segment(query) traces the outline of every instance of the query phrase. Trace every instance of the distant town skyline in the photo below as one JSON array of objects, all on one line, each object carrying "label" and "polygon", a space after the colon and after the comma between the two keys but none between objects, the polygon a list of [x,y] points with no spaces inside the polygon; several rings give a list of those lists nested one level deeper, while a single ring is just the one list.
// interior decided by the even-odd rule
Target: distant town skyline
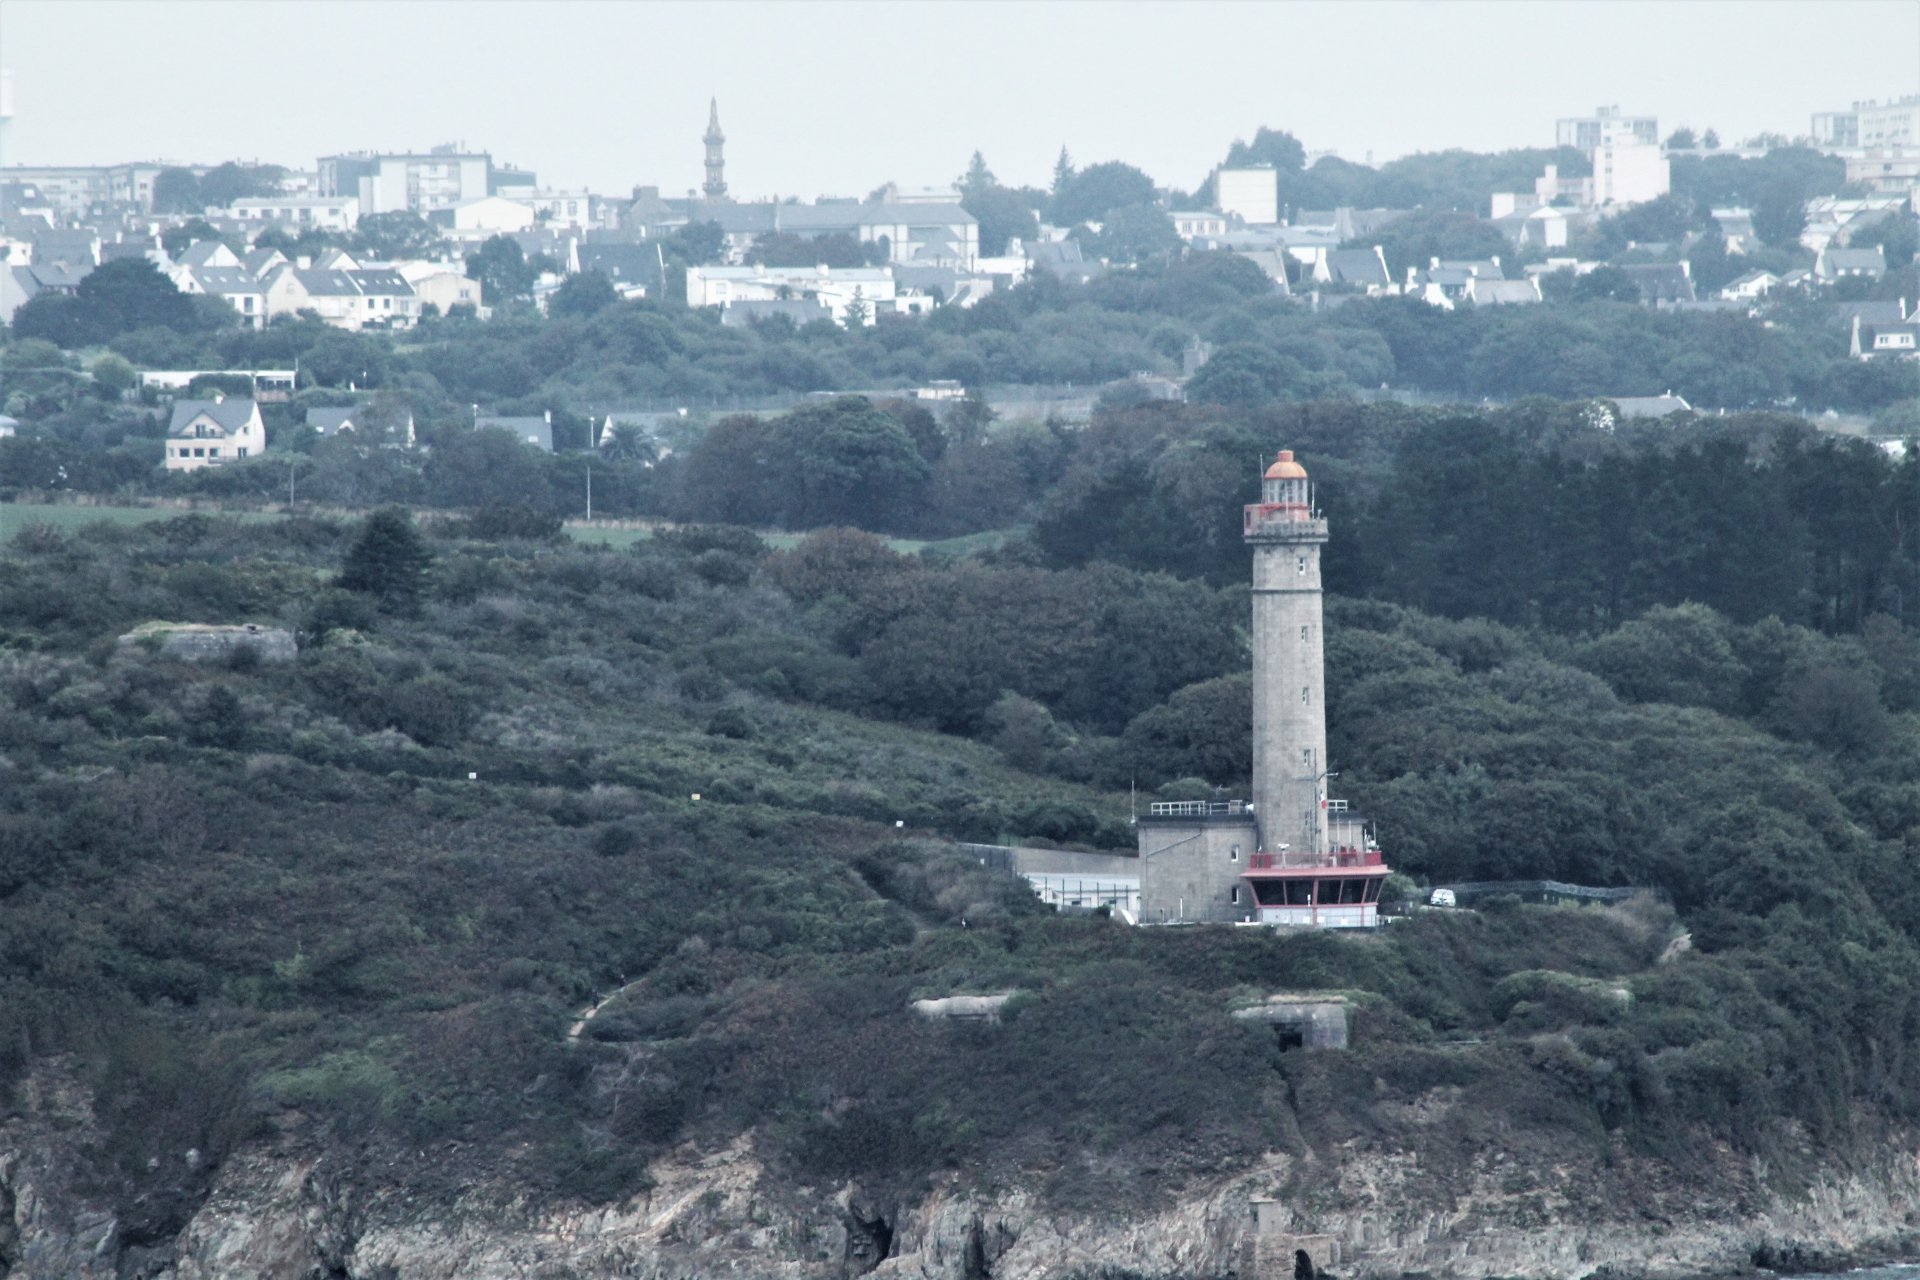
[{"label": "distant town skyline", "polygon": [[[0,0],[0,57],[16,85],[7,164],[100,164],[152,159],[204,163],[247,158],[310,169],[318,155],[355,150],[413,150],[453,141],[537,173],[543,187],[621,194],[641,183],[678,196],[700,187],[708,100],[717,97],[734,197],[860,195],[889,180],[910,186],[950,182],[978,148],[1003,182],[1045,186],[1063,144],[1079,164],[1118,159],[1143,167],[1159,184],[1191,190],[1234,141],[1263,125],[1290,131],[1310,150],[1376,163],[1419,151],[1551,146],[1555,120],[1608,105],[1659,118],[1662,135],[1682,125],[1716,129],[1727,144],[1757,133],[1804,134],[1812,113],[1920,91],[1920,5],[1908,0],[1722,0],[1674,5],[1642,0],[1577,0],[1527,5],[1441,0],[1266,4],[1028,3],[581,3],[576,0],[387,0],[125,3],[120,0]],[[1813,32],[1851,35],[1847,59],[1796,57]]]}]

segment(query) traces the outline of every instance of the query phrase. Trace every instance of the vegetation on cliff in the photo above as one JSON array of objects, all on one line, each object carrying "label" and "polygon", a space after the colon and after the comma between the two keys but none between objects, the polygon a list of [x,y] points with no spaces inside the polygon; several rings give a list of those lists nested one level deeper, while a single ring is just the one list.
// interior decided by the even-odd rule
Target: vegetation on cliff
[{"label": "vegetation on cliff", "polygon": [[[29,528],[0,557],[0,1069],[17,1085],[37,1055],[71,1053],[96,1086],[109,1136],[94,1164],[129,1222],[176,1226],[223,1156],[271,1118],[295,1116],[426,1186],[495,1168],[548,1193],[608,1198],[643,1184],[647,1160],[677,1143],[746,1134],[791,1179],[913,1187],[949,1168],[986,1180],[1039,1179],[1063,1203],[1132,1195],[1253,1156],[1405,1131],[1403,1103],[1447,1098],[1450,1120],[1419,1139],[1439,1159],[1495,1141],[1645,1152],[1702,1174],[1708,1139],[1763,1158],[1781,1179],[1911,1110],[1920,1092],[1920,894],[1910,870],[1920,835],[1920,641],[1911,630],[1915,466],[1757,421],[1662,442],[1597,434],[1572,411],[1535,406],[1469,422],[1319,407],[1225,419],[1129,410],[1075,437],[1028,535],[967,560],[897,554],[870,533],[830,529],[781,552],[739,528],[691,527],[618,550],[567,545],[536,519],[239,522],[196,514],[139,527]],[[1329,606],[1330,745],[1347,794],[1377,821],[1396,867],[1417,878],[1542,876],[1658,889],[1671,905],[1425,913],[1369,938],[1173,929],[1056,916],[946,841],[1011,836],[1124,847],[1128,781],[1178,794],[1245,775],[1245,612],[1232,519],[1256,446],[1300,447],[1334,523],[1342,595]],[[1352,1050],[1299,1055],[1227,1014],[1234,1001],[1278,988],[1346,991],[1358,1009]],[[304,641],[296,662],[185,663],[114,638],[153,620],[290,625]],[[928,1023],[906,1012],[916,996],[1019,989],[999,1025]],[[618,990],[573,1039],[581,1008]]]}]

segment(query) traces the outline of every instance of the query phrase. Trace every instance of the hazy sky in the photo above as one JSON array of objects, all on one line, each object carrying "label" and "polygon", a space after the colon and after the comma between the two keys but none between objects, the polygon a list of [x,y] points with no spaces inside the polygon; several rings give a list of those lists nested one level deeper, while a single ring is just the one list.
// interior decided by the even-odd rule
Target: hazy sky
[{"label": "hazy sky", "polygon": [[16,81],[6,162],[27,164],[254,158],[310,169],[317,155],[356,149],[402,150],[454,140],[536,170],[543,185],[621,193],[642,182],[676,195],[698,184],[708,96],[719,98],[734,196],[861,194],[889,179],[912,185],[950,181],[979,147],[1003,182],[1045,184],[1062,143],[1079,163],[1123,158],[1176,187],[1194,186],[1234,139],[1265,123],[1356,161],[1457,146],[1481,151],[1551,143],[1555,117],[1588,113],[1602,102],[1737,139],[1762,131],[1804,133],[1810,112],[1920,91],[1920,0],[1400,0],[1270,3],[777,2],[629,3],[622,0],[0,0],[0,60]]}]

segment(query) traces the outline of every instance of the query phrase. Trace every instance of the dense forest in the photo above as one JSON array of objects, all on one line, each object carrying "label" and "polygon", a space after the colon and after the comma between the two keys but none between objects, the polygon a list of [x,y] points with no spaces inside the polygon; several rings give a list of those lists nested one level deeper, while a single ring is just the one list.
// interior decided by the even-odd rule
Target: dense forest
[{"label": "dense forest", "polygon": [[[920,458],[914,500],[782,457],[779,420],[741,420],[723,455],[648,470],[666,500],[696,505],[703,466],[796,525],[837,522],[781,549],[745,529],[698,523],[619,550],[568,543],[550,513],[480,503],[466,516],[242,520],[196,513],[139,527],[29,525],[0,554],[0,1069],[11,1090],[46,1056],[66,1053],[96,1089],[106,1138],[87,1157],[126,1221],[159,1238],[180,1225],[226,1156],[270,1127],[301,1132],[428,1191],[497,1172],[541,1193],[602,1201],[645,1185],[647,1161],[678,1143],[740,1136],[793,1179],[916,1188],[942,1169],[993,1180],[1037,1173],[1054,1202],[1119,1204],[1253,1156],[1382,1132],[1381,1105],[1445,1086],[1468,1100],[1447,1143],[1623,1145],[1707,1180],[1716,1144],[1764,1161],[1782,1186],[1905,1119],[1919,1094],[1920,637],[1914,629],[1916,466],[1767,417],[1607,434],[1577,405],[1526,404],[1473,417],[1347,404],[1113,409],[1086,431],[1020,427],[922,442],[901,415],[853,400],[808,409]],[[1371,939],[1127,927],[1055,915],[947,842],[1010,838],[1128,847],[1127,786],[1174,798],[1243,786],[1249,764],[1245,557],[1236,532],[1258,454],[1281,442],[1302,451],[1329,516],[1329,750],[1404,879],[1544,877],[1657,891],[1631,907],[1424,912]],[[909,555],[882,539],[938,494],[944,459],[974,451],[1024,477],[1006,536]],[[1273,988],[1346,990],[1359,1004],[1348,1054],[1292,1055],[1224,1011]],[[298,657],[191,663],[160,653],[152,621],[277,624],[297,633]],[[1023,992],[997,1028],[911,1020],[911,997],[1014,988]],[[588,1002],[620,991],[575,1043],[566,1030]],[[152,1156],[193,1146],[210,1158],[193,1170]]]}]

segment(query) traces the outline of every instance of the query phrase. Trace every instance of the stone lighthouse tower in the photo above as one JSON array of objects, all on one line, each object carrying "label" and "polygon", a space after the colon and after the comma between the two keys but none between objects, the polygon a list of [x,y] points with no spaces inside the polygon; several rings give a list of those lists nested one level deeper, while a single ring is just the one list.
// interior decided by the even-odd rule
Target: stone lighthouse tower
[{"label": "stone lighthouse tower", "polygon": [[1262,476],[1261,501],[1244,507],[1244,535],[1253,552],[1252,613],[1253,772],[1250,801],[1226,799],[1153,802],[1137,822],[1141,922],[1236,922],[1320,928],[1370,928],[1379,924],[1378,899],[1390,871],[1364,817],[1328,794],[1322,616],[1321,553],[1328,539],[1328,522],[1318,514],[1306,469],[1284,450]]},{"label": "stone lighthouse tower", "polygon": [[727,187],[724,177],[724,165],[723,150],[725,139],[718,120],[716,99],[710,100],[710,120],[703,137],[705,148],[705,169],[706,175],[703,190],[706,199],[715,201],[726,199]]},{"label": "stone lighthouse tower", "polygon": [[1284,449],[1263,475],[1261,502],[1244,508],[1244,536],[1253,549],[1252,624],[1253,744],[1253,799],[1264,850],[1276,851],[1284,845],[1299,853],[1318,854],[1327,848],[1326,747],[1322,611],[1321,552],[1328,539],[1328,522],[1315,511],[1307,471]]}]

